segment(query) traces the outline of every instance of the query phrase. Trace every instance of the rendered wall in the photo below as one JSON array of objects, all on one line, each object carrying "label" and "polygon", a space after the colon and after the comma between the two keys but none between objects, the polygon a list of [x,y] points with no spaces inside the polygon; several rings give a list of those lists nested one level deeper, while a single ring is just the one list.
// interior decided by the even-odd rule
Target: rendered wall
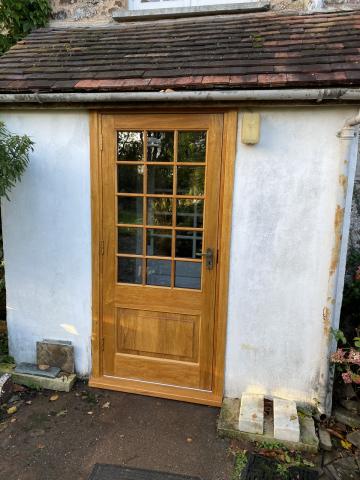
[{"label": "rendered wall", "polygon": [[86,374],[90,371],[91,299],[91,259],[89,137],[88,114],[84,112],[34,112],[2,112],[0,117],[11,131],[29,135],[36,144],[30,164],[22,180],[12,192],[10,202],[3,200],[2,205],[5,261],[6,265],[7,311],[10,347],[10,353],[18,361],[35,362],[35,342],[45,338],[71,340],[75,347],[76,367],[79,374]]},{"label": "rendered wall", "polygon": [[262,110],[261,140],[257,146],[245,146],[238,138],[233,213],[227,347],[226,352],[226,396],[237,397],[245,391],[289,398],[314,403],[323,393],[321,370],[326,369],[327,360],[323,347],[330,334],[329,318],[324,314],[327,303],[330,265],[334,258],[337,231],[335,223],[338,191],[344,187],[340,174],[343,161],[339,139],[336,135],[346,119],[356,114],[355,109],[305,108],[293,110],[287,109]]},{"label": "rendered wall", "polygon": [[[329,325],[324,315],[327,298],[329,272],[336,233],[334,221],[340,182],[339,175],[341,162],[340,141],[336,135],[346,119],[357,113],[355,109],[346,107],[332,108],[313,107],[292,109],[261,109],[261,142],[254,146],[243,145],[239,138],[236,162],[231,254],[228,327],[226,358],[226,396],[236,397],[247,391],[283,396],[302,401],[312,401],[319,396],[320,370],[328,364],[322,347],[329,334]],[[86,112],[73,112],[43,111],[2,113],[1,117],[12,131],[30,134],[36,144],[29,168],[11,195],[11,202],[3,201],[3,212],[10,349],[17,361],[35,361],[35,342],[44,338],[71,340],[75,344],[76,367],[79,374],[89,374],[91,367],[90,355],[91,315],[91,241],[88,116]]]}]

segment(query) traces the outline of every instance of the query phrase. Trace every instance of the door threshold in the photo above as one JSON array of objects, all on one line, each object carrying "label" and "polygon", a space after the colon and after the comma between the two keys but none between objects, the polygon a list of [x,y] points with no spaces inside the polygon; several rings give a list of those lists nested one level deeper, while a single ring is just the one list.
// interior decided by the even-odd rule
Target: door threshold
[{"label": "door threshold", "polygon": [[186,389],[179,387],[147,383],[141,381],[120,379],[105,376],[97,377],[90,376],[89,385],[91,387],[111,390],[168,399],[212,406],[220,407],[222,403],[222,396],[218,396],[210,391],[204,391],[192,389]]}]

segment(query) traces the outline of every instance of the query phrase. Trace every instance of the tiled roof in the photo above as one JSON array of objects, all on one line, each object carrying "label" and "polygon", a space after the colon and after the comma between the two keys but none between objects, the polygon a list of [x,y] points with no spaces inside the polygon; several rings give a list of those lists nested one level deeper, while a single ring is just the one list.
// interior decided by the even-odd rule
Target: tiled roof
[{"label": "tiled roof", "polygon": [[275,13],[240,14],[194,18],[127,23],[106,27],[48,28],[35,31],[0,58],[0,92],[119,91],[174,89],[228,89],[300,87],[360,86],[360,10],[334,13],[320,13],[309,15],[287,15]]}]

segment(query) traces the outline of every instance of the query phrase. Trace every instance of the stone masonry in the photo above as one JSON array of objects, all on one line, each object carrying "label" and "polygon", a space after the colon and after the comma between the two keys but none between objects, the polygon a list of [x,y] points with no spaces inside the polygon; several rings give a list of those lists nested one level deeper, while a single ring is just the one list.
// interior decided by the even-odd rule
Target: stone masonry
[{"label": "stone masonry", "polygon": [[[116,10],[127,9],[128,0],[49,0],[53,10],[53,24],[64,21],[81,23],[106,22],[112,22],[112,13]],[[271,0],[271,9],[276,10],[309,11],[316,9],[343,9],[360,7],[359,0]],[[219,4],[223,3],[227,3],[226,0],[219,0]]]}]

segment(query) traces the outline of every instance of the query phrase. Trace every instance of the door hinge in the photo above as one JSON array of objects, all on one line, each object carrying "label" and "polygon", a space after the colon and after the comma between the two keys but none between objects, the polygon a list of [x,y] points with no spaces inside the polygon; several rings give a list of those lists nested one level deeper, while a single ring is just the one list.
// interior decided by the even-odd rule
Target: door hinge
[{"label": "door hinge", "polygon": [[104,255],[104,242],[102,239],[100,242],[100,255]]},{"label": "door hinge", "polygon": [[104,342],[104,337],[102,337],[101,340],[101,351],[104,351],[104,346],[105,340]]},{"label": "door hinge", "polygon": [[99,141],[100,152],[101,151],[103,151],[103,138],[102,134],[100,134]]}]

